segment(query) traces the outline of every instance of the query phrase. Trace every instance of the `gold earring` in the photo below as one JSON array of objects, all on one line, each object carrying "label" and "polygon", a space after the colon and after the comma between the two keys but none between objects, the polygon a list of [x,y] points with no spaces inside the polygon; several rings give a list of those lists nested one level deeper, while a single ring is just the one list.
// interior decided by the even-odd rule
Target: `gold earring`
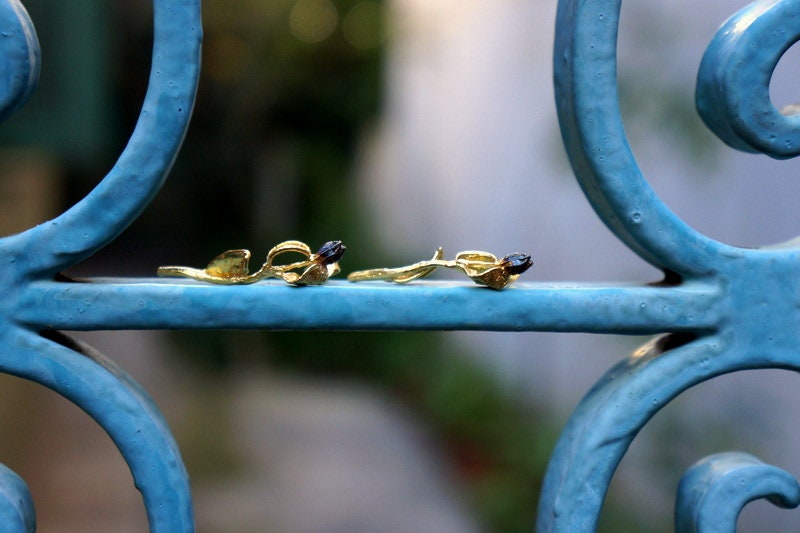
[{"label": "gold earring", "polygon": [[379,268],[354,272],[348,275],[347,279],[352,282],[375,280],[381,280],[389,282],[404,283],[427,276],[438,267],[453,268],[463,271],[476,283],[498,290],[502,289],[515,280],[534,264],[529,254],[515,253],[498,259],[492,254],[480,251],[464,251],[457,254],[454,260],[443,260],[443,250],[440,246],[430,260],[418,262],[404,267],[392,268]]},{"label": "gold earring", "polygon": [[[338,262],[345,253],[346,248],[341,241],[331,241],[324,243],[315,254],[304,242],[290,240],[282,242],[269,250],[265,263],[253,274],[249,274],[250,251],[245,249],[229,250],[212,259],[204,269],[179,266],[163,266],[158,268],[157,275],[165,277],[185,277],[206,282],[229,285],[238,284],[248,284],[268,278],[279,278],[287,283],[298,286],[323,284],[330,277],[340,272]],[[284,254],[298,254],[304,259],[286,264],[275,264],[276,257]]]}]

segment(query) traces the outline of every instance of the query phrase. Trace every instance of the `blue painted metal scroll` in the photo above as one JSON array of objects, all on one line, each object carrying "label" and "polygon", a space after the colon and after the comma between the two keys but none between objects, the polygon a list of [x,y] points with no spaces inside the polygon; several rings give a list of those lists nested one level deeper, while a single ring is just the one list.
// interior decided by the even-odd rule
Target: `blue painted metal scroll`
[{"label": "blue painted metal scroll", "polygon": [[[62,335],[58,330],[208,328],[381,330],[398,329],[594,332],[632,334],[663,334],[611,369],[589,392],[570,419],[553,454],[539,505],[539,531],[594,531],[612,475],[636,434],[658,410],[690,386],[729,372],[759,368],[800,369],[800,243],[745,250],[715,241],[689,227],[660,201],[639,170],[624,134],[616,85],[616,44],[621,0],[560,0],[554,58],[557,102],[564,143],[581,186],[600,217],[618,237],[645,260],[666,272],[664,281],[654,285],[520,283],[499,293],[464,283],[421,282],[408,286],[330,282],[324,286],[298,290],[270,280],[247,286],[205,285],[191,280],[137,279],[94,279],[79,283],[60,281],[56,273],[87,258],[122,232],[140,213],[156,193],[175,158],[189,122],[198,78],[201,29],[199,0],[155,0],[155,39],[150,83],[137,126],[115,166],[87,197],[57,218],[22,233],[0,239],[0,282],[5,296],[0,303],[0,371],[32,380],[55,390],[88,412],[110,435],[130,467],[146,506],[151,532],[182,532],[194,530],[189,484],[177,447],[159,412],[146,395],[124,372],[102,356]],[[769,78],[782,53],[800,37],[800,0],[767,0],[743,9],[725,24],[709,46],[698,76],[697,107],[708,126],[732,147],[783,158],[798,154],[798,116],[777,111],[768,99]],[[679,531],[733,531],[740,508],[757,497],[788,507],[800,504],[800,485],[787,474],[748,455],[730,453],[709,457],[689,470],[679,488],[675,522]],[[9,115],[25,101],[37,82],[39,53],[33,26],[17,0],[1,0],[0,5],[0,119]],[[0,518],[10,531],[34,530],[33,504],[21,478],[4,468],[0,468]]]},{"label": "blue painted metal scroll", "polygon": [[[621,0],[577,1],[559,2],[554,60],[557,103],[563,139],[579,182],[601,218],[618,237],[643,258],[666,273],[665,283],[675,287],[700,286],[716,301],[713,327],[660,337],[611,369],[582,401],[568,423],[551,460],[539,509],[539,531],[593,531],[614,470],[639,430],[665,403],[695,384],[729,372],[759,368],[800,369],[800,294],[797,283],[800,268],[798,242],[762,249],[744,249],[721,244],[691,229],[660,201],[644,179],[626,140],[619,108],[616,79],[616,48]],[[707,125],[731,146],[785,158],[796,147],[798,116],[784,116],[767,98],[771,74],[784,51],[800,37],[800,1],[771,0],[754,3],[734,15],[718,32],[705,54],[698,77],[697,105]],[[680,531],[733,531],[741,506],[752,498],[775,495],[774,502],[793,508],[800,502],[796,481],[784,473],[752,476],[752,459],[733,455],[709,458],[701,469],[734,471],[749,482],[737,488],[750,496],[735,498],[706,497],[732,488],[730,477],[689,473],[684,479],[676,512]],[[754,476],[759,478],[760,490],[750,491]],[[715,522],[709,516],[729,518]]]},{"label": "blue painted metal scroll", "polygon": [[[145,504],[151,532],[192,531],[194,526],[188,479],[177,447],[160,413],[144,391],[118,367],[100,355],[45,326],[19,323],[20,300],[37,280],[52,279],[59,270],[84,259],[115,238],[141,212],[159,188],[175,158],[189,122],[197,83],[202,29],[199,0],[172,0],[154,2],[155,40],[150,82],[139,120],[128,144],[111,171],[85,199],[57,218],[25,232],[0,240],[0,279],[6,292],[0,307],[0,348],[0,371],[26,378],[51,388],[82,408],[106,430],[127,462]],[[40,51],[33,26],[21,4],[15,0],[0,1],[2,62],[0,68],[0,114],[7,116],[22,104],[37,83]],[[19,478],[4,470],[0,473],[2,518],[13,516],[15,522],[3,522],[3,531],[34,531],[35,521],[30,496]]]}]

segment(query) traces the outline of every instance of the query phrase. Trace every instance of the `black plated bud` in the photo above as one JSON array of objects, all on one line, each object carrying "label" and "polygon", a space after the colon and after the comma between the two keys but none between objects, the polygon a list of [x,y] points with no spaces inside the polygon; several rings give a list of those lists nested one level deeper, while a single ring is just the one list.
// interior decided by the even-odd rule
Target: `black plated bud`
[{"label": "black plated bud", "polygon": [[519,253],[513,253],[504,257],[501,262],[503,266],[509,274],[516,275],[522,274],[534,264],[529,254]]},{"label": "black plated bud", "polygon": [[323,244],[316,253],[317,262],[323,265],[333,264],[339,261],[346,251],[346,246],[341,242],[343,241],[329,241]]}]

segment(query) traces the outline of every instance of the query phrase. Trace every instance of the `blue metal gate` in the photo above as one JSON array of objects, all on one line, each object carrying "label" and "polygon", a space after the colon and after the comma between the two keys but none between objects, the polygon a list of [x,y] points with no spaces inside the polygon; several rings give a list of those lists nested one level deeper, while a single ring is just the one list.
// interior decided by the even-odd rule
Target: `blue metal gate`
[{"label": "blue metal gate", "polygon": [[[663,204],[642,175],[625,138],[617,94],[616,45],[621,0],[560,0],[554,58],[557,103],[563,138],[576,176],[598,215],[627,247],[664,272],[664,281],[654,285],[520,283],[505,291],[477,290],[469,284],[439,283],[403,286],[332,281],[311,290],[297,290],[269,280],[252,285],[208,285],[189,280],[142,279],[93,279],[78,283],[61,280],[56,274],[88,257],[118,236],[141,212],[158,191],[177,154],[189,122],[198,80],[202,31],[199,0],[155,0],[155,39],[150,83],[136,128],[114,167],[88,196],[57,218],[0,241],[0,278],[5,295],[0,304],[0,371],[46,385],[82,408],[108,432],[124,457],[143,496],[152,532],[193,531],[191,494],[180,454],[165,422],[145,392],[112,362],[61,334],[58,330],[185,329],[482,330],[655,334],[660,335],[612,368],[588,393],[569,420],[552,457],[539,506],[538,531],[593,531],[613,473],[635,436],[654,414],[687,388],[720,375],[745,369],[772,368],[799,370],[800,322],[800,244],[793,242],[769,248],[747,249],[722,244],[694,230]],[[732,147],[785,159],[800,153],[800,117],[775,109],[769,98],[769,81],[780,57],[800,36],[800,0],[764,0],[741,10],[723,25],[708,48],[698,76],[697,107],[709,128]],[[800,486],[789,474],[746,454],[726,453],[700,460],[682,479],[676,505],[676,525],[679,531],[733,531],[741,508],[748,502],[761,497],[790,508],[800,503]],[[0,1],[3,65],[0,117],[7,117],[23,104],[38,80],[39,50],[33,26],[18,0]],[[32,503],[23,481],[10,470],[1,468],[0,520],[7,531],[31,531],[35,526]]]}]

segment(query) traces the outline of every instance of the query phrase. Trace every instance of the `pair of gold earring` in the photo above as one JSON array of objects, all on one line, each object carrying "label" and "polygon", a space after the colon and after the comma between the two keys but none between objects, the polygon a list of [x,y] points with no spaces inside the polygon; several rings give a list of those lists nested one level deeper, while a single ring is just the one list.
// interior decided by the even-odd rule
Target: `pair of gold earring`
[{"label": "pair of gold earring", "polygon": [[[186,277],[202,281],[220,284],[247,284],[269,278],[278,278],[292,285],[321,285],[330,277],[340,272],[339,261],[347,249],[341,241],[329,241],[322,245],[314,254],[306,244],[299,241],[284,241],[268,251],[266,262],[253,274],[249,273],[250,251],[245,249],[229,250],[214,258],[205,269],[177,266],[166,266],[158,267],[158,276]],[[379,280],[398,283],[406,283],[427,276],[437,268],[441,267],[461,270],[476,283],[498,290],[502,289],[515,280],[534,264],[529,254],[515,253],[499,259],[490,253],[478,251],[459,252],[453,260],[444,260],[443,248],[439,247],[430,260],[418,262],[407,266],[395,268],[380,268],[353,272],[346,278],[352,282]],[[275,264],[276,257],[289,253],[302,255],[302,260],[284,264]]]}]

